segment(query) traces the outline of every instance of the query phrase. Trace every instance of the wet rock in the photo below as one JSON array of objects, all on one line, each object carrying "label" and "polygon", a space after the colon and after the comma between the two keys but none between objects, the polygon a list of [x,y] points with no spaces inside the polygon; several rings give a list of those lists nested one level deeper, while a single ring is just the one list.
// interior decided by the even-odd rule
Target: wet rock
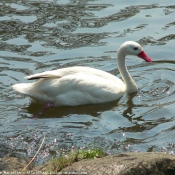
[{"label": "wet rock", "polygon": [[71,172],[75,174],[76,173],[84,174],[103,175],[103,174],[108,175],[175,175],[175,156],[170,155],[163,153],[155,153],[148,152],[144,153],[127,153],[115,155],[107,156],[102,158],[94,159],[83,160],[72,164],[71,166],[67,167],[62,170],[62,174],[67,173],[71,174]]}]

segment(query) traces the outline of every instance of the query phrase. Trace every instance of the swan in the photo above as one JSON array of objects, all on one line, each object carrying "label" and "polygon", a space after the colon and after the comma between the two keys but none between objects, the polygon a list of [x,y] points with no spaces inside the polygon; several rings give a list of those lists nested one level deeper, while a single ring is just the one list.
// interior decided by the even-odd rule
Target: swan
[{"label": "swan", "polygon": [[108,102],[116,100],[121,97],[126,93],[137,92],[138,88],[135,82],[129,73],[125,64],[125,59],[126,55],[132,55],[137,56],[143,59],[147,62],[152,62],[152,60],[144,51],[140,44],[133,41],[125,41],[119,48],[117,55],[117,62],[119,71],[122,77],[123,81],[115,76],[111,74],[104,71],[89,67],[79,66],[65,68],[39,73],[25,77],[26,79],[31,80],[37,79],[38,81],[30,83],[22,83],[16,84],[12,86],[14,90],[20,93],[27,95],[33,99],[46,104],[46,103],[50,104],[46,107],[53,106],[73,106],[89,104],[95,104]]}]

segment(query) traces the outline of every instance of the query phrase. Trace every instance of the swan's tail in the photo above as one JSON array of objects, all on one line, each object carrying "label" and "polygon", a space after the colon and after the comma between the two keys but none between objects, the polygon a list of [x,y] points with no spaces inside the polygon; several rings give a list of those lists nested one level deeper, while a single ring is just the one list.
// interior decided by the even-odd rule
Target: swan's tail
[{"label": "swan's tail", "polygon": [[32,85],[32,83],[18,83],[20,84],[16,84],[12,86],[13,89],[18,92],[24,94],[28,95],[31,87]]}]

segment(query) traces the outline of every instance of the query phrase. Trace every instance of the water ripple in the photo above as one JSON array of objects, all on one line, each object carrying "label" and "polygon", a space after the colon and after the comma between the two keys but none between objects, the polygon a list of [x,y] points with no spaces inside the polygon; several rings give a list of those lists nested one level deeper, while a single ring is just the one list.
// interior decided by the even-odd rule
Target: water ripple
[{"label": "water ripple", "polygon": [[[33,156],[37,149],[44,135],[46,135],[46,140],[40,155],[37,157],[37,161],[45,159],[47,156],[58,155],[57,150],[67,151],[65,149],[84,148],[95,143],[109,152],[134,151],[174,151],[174,121],[175,87],[174,83],[175,71],[174,66],[175,62],[174,51],[174,29],[175,25],[174,14],[175,10],[174,1],[155,1],[155,3],[150,2],[140,1],[138,6],[137,2],[127,2],[122,1],[118,3],[112,0],[107,1],[84,1],[80,0],[74,1],[30,1],[19,0],[17,3],[11,0],[2,0],[0,3],[0,74],[1,78],[0,85],[1,94],[0,103],[0,110],[1,142],[10,146],[13,151],[15,150],[22,153],[27,156]],[[126,40],[132,40],[137,41],[143,45],[145,51],[154,59],[152,64],[143,62],[143,60],[127,59],[127,63],[128,69],[139,87],[139,92],[134,94],[126,94],[120,99],[114,102],[104,104],[73,107],[55,107],[49,110],[42,116],[34,119],[32,116],[38,112],[43,105],[34,103],[28,97],[15,93],[10,86],[19,82],[27,82],[23,77],[35,73],[65,67],[77,65],[94,67],[111,73],[120,77],[116,62],[116,54],[118,46]]]},{"label": "water ripple", "polygon": [[143,99],[146,100],[156,101],[159,100],[171,95],[172,94],[173,94],[175,89],[173,88],[174,84],[175,83],[168,80],[156,79],[152,82],[152,85],[149,85],[149,84],[145,86],[140,90],[140,94],[145,97],[147,97]]}]

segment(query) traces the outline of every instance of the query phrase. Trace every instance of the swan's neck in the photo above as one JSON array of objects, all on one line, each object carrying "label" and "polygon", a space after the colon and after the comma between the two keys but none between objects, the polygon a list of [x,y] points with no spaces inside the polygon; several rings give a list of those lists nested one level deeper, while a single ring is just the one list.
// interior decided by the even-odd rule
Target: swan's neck
[{"label": "swan's neck", "polygon": [[125,64],[125,59],[126,55],[123,54],[122,51],[119,50],[117,54],[117,56],[118,68],[126,86],[126,92],[129,93],[135,92],[139,89],[138,88],[135,82],[129,73]]}]

